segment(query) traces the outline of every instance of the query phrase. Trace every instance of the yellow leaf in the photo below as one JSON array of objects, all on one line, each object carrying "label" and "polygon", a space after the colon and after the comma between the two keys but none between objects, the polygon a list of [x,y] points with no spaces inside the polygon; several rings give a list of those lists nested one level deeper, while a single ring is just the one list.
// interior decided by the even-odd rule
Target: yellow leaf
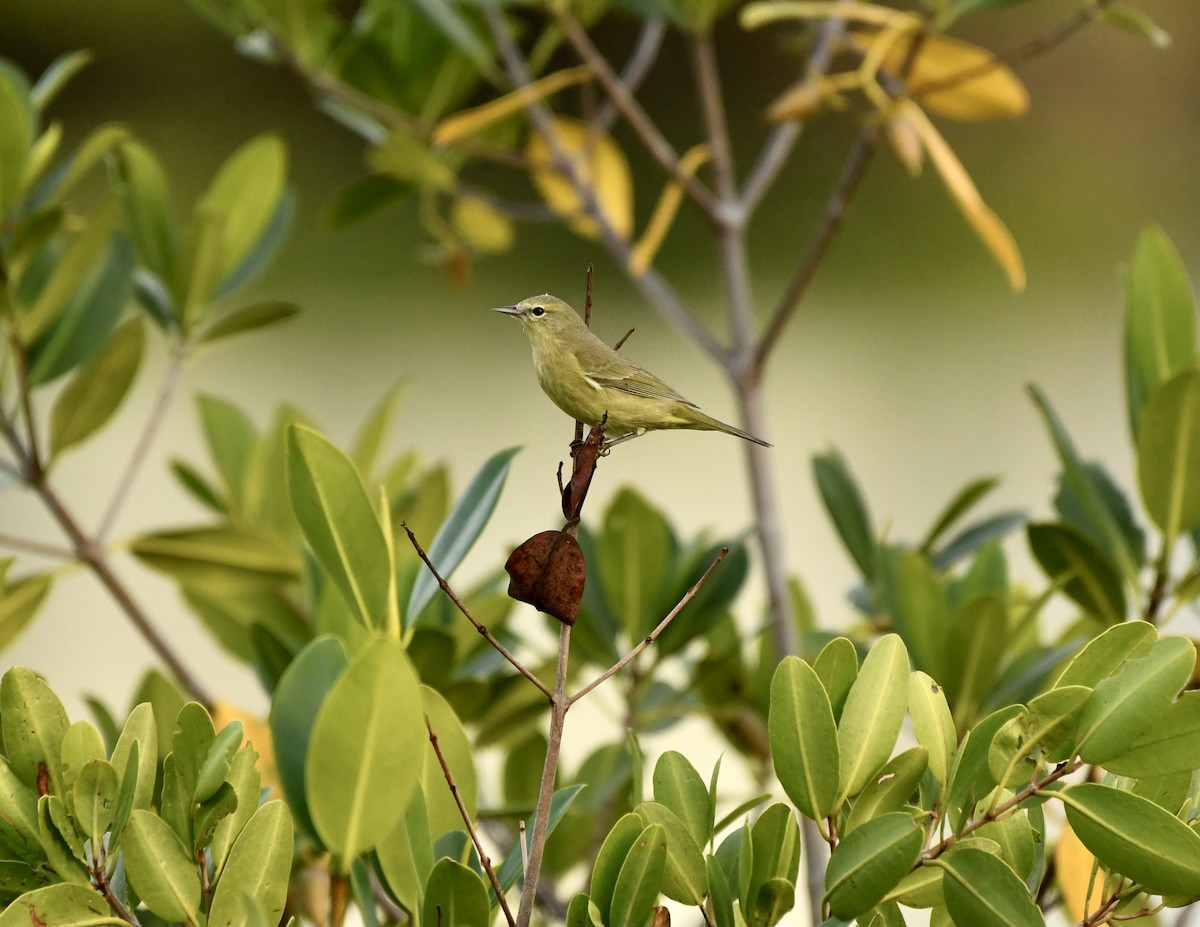
[{"label": "yellow leaf", "polygon": [[[682,184],[672,179],[665,186],[645,231],[632,251],[629,262],[629,271],[633,277],[638,277],[649,267],[667,234],[682,202],[683,192]],[[710,151],[707,145],[701,144],[689,149],[680,160],[680,168],[685,175],[692,176],[710,158]]]},{"label": "yellow leaf", "polygon": [[884,26],[898,16],[910,15],[897,10],[870,3],[847,0],[768,0],[764,2],[752,3],[742,9],[740,16],[740,23],[744,29],[750,30],[769,23],[787,19],[811,20],[836,17],[843,20]]},{"label": "yellow leaf", "polygon": [[260,756],[254,766],[259,770],[261,787],[273,790],[276,796],[282,795],[282,788],[280,783],[273,745],[272,735],[268,723],[233,704],[223,701],[217,701],[213,707],[212,715],[215,729],[219,730],[231,722],[237,720],[243,723],[243,745],[249,743]]},{"label": "yellow leaf", "polygon": [[450,218],[455,228],[467,243],[477,251],[487,253],[503,252],[511,247],[514,236],[512,224],[506,215],[482,199],[464,196],[455,199],[451,207]]},{"label": "yellow leaf", "polygon": [[1055,852],[1055,864],[1058,883],[1069,919],[1074,923],[1082,922],[1088,912],[1088,897],[1094,878],[1095,857],[1085,848],[1069,825],[1065,823]]},{"label": "yellow leaf", "polygon": [[825,78],[813,79],[807,77],[788,88],[769,105],[766,118],[776,122],[810,117],[821,111],[835,98],[829,88],[829,83]]},{"label": "yellow leaf", "polygon": [[1026,279],[1022,258],[1015,242],[1006,226],[986,205],[963,165],[923,111],[912,100],[902,99],[897,102],[899,113],[910,121],[956,203],[983,242],[1007,274],[1011,286],[1016,292],[1024,289]]},{"label": "yellow leaf", "polygon": [[525,86],[479,106],[452,114],[443,120],[433,131],[432,139],[435,144],[444,145],[458,141],[522,109],[535,100],[542,99],[562,89],[589,80],[591,73],[588,67],[581,65],[549,74]]},{"label": "yellow leaf", "polygon": [[[629,165],[623,153],[609,135],[592,133],[586,122],[563,116],[556,116],[551,123],[557,146],[572,163],[575,176],[582,185],[589,190],[598,210],[618,237],[629,240],[633,224],[633,191]],[[596,220],[590,215],[572,180],[559,171],[554,160],[554,150],[540,130],[529,135],[525,153],[532,166],[530,177],[549,207],[566,219],[569,227],[578,234],[590,238],[599,238],[600,231]]]},{"label": "yellow leaf", "polygon": [[911,176],[918,176],[922,169],[924,151],[919,134],[911,121],[901,112],[887,120],[885,127],[888,140],[897,158]]},{"label": "yellow leaf", "polygon": [[[943,117],[971,121],[1021,117],[1029,109],[1029,97],[1026,88],[1007,66],[997,61],[993,53],[981,47],[939,34],[924,35],[908,74],[908,94],[925,108]],[[900,70],[908,53],[909,42],[892,42],[883,59],[883,65],[894,73]],[[872,46],[879,30],[867,29],[852,34],[848,37],[851,44],[864,54]]]},{"label": "yellow leaf", "polygon": [[456,181],[454,170],[413,134],[402,128],[395,128],[381,143],[368,150],[366,157],[367,164],[374,172],[385,174],[416,185],[431,187],[445,192],[454,188]]}]

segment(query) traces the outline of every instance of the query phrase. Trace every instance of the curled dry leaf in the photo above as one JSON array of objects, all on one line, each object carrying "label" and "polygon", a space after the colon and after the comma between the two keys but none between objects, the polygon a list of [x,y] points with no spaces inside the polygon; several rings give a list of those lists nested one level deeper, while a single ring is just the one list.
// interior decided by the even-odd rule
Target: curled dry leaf
[{"label": "curled dry leaf", "polygon": [[595,218],[589,214],[584,201],[571,180],[555,164],[555,146],[569,159],[578,181],[589,190],[598,210],[614,233],[624,240],[629,240],[633,225],[633,189],[629,164],[620,148],[608,134],[592,132],[586,122],[558,115],[551,122],[557,145],[553,146],[539,130],[530,133],[525,152],[530,163],[532,180],[548,206],[566,219],[570,228],[584,237],[599,238],[600,230]]},{"label": "curled dry leaf", "polygon": [[576,539],[565,531],[547,530],[534,535],[512,552],[504,567],[510,578],[508,593],[510,597],[527,603],[569,625],[574,624],[583,593],[586,576],[586,567],[582,551]]}]

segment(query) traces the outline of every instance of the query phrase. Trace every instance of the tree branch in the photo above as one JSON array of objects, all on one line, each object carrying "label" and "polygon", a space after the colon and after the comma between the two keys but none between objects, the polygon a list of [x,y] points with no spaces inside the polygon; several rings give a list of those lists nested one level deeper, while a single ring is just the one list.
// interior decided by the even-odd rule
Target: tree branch
[{"label": "tree branch", "polygon": [[[633,50],[619,77],[620,82],[632,95],[636,92],[656,59],[663,39],[666,33],[666,21],[661,18],[652,18],[645,21]],[[593,127],[599,132],[607,132],[619,112],[616,105],[610,97],[601,106],[592,122]]]}]

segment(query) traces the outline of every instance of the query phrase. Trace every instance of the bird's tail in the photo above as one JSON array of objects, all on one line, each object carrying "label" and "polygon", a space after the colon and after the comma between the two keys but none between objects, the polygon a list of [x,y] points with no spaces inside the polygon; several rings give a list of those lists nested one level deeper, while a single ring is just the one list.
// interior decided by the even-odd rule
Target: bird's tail
[{"label": "bird's tail", "polygon": [[720,421],[696,409],[695,414],[699,427],[718,431],[744,439],[765,447],[773,447],[769,443],[735,427]]}]

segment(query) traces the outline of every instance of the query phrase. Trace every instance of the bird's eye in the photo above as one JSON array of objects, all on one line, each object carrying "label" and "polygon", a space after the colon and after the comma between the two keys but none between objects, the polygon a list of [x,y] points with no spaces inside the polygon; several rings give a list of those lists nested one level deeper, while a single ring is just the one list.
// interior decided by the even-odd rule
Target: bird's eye
[{"label": "bird's eye", "polygon": [[545,313],[545,309],[540,306],[536,306],[531,309],[531,313],[535,316],[541,317]]}]

